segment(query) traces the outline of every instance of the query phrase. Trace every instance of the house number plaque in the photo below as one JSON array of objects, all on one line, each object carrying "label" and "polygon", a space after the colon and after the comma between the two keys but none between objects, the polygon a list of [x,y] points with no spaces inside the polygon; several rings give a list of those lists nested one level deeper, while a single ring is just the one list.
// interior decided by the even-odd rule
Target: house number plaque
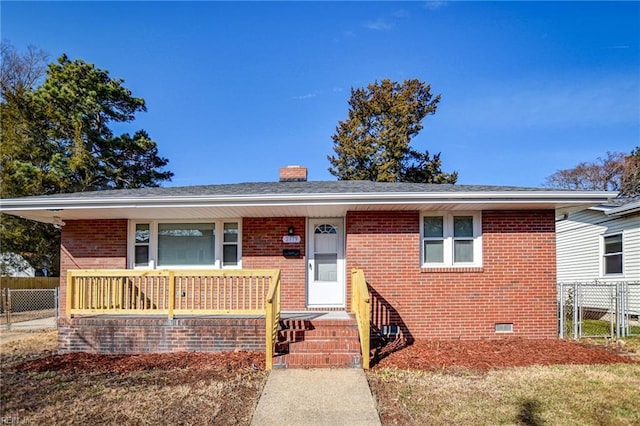
[{"label": "house number plaque", "polygon": [[300,243],[301,239],[302,238],[298,235],[285,235],[287,236],[283,236],[282,241],[285,243]]}]

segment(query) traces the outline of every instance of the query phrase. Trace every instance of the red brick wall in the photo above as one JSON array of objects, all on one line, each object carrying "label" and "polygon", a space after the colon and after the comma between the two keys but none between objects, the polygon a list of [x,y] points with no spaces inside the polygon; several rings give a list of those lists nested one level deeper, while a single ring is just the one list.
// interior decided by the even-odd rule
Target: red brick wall
[{"label": "red brick wall", "polygon": [[187,351],[212,352],[243,350],[265,351],[265,333],[264,320],[257,318],[184,318],[176,319],[140,317],[135,318],[95,317],[78,317],[73,319],[61,318],[58,325],[58,341],[61,353],[80,352],[116,354],[155,353]]},{"label": "red brick wall", "polygon": [[[420,269],[419,212],[348,212],[346,220],[347,272],[354,268],[363,268],[367,279],[373,290],[374,320],[377,325],[392,324],[403,325],[408,337],[418,338],[469,339],[506,336],[494,332],[495,323],[514,323],[514,336],[552,338],[556,336],[555,261],[555,224],[553,211],[486,211],[482,212],[483,244],[483,268]],[[282,310],[300,310],[306,307],[306,218],[243,218],[242,259],[244,268],[281,268]],[[68,220],[62,234],[61,273],[61,312],[64,316],[66,301],[66,273],[67,269],[127,268],[127,220],[72,221]],[[290,226],[295,226],[295,234],[302,236],[299,244],[286,244],[281,241]],[[282,252],[286,249],[300,250],[300,257],[284,257]],[[347,301],[350,301],[350,274],[347,273]]]},{"label": "red brick wall", "polygon": [[60,274],[60,314],[64,317],[66,310],[66,278],[68,269],[125,269],[127,265],[127,220],[122,219],[114,220],[67,220],[65,225],[62,229]]},{"label": "red brick wall", "polygon": [[281,182],[294,181],[307,181],[307,168],[302,166],[287,166],[285,167],[281,167],[279,173],[279,179]]},{"label": "red brick wall", "polygon": [[[474,339],[513,336],[532,338],[553,338],[557,336],[556,324],[555,211],[483,211],[482,216],[483,267],[479,268],[420,269],[419,212],[349,212],[347,216],[347,269],[362,268],[369,284],[373,289],[373,312],[376,325],[393,324],[402,325],[408,338]],[[513,323],[514,333],[509,335],[495,333],[495,323]]]},{"label": "red brick wall", "polygon": [[[242,247],[242,266],[247,269],[276,268],[281,269],[281,282],[282,310],[304,310],[306,305],[306,246],[305,242],[306,228],[305,218],[286,218],[243,218]],[[286,235],[290,226],[295,227],[295,235],[301,236],[301,242],[296,244],[284,243],[281,238]],[[283,257],[283,250],[300,250],[300,257]]]}]

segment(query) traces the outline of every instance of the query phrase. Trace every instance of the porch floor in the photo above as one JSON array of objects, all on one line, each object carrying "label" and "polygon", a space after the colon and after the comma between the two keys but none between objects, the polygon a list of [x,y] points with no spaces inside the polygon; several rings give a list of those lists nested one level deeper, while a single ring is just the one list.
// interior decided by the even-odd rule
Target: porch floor
[{"label": "porch floor", "polygon": [[351,316],[345,311],[282,311],[280,316],[281,320],[285,319],[290,320],[350,320]]},{"label": "porch floor", "polygon": [[[280,320],[347,320],[351,319],[350,315],[345,311],[282,311],[280,315]],[[194,314],[192,315],[175,315],[173,319],[255,319],[264,318],[266,315],[204,315]],[[74,318],[90,318],[113,319],[138,319],[142,318],[155,319],[166,319],[167,315],[142,315],[128,314],[124,315],[102,314],[96,314],[92,315],[74,315]]]}]

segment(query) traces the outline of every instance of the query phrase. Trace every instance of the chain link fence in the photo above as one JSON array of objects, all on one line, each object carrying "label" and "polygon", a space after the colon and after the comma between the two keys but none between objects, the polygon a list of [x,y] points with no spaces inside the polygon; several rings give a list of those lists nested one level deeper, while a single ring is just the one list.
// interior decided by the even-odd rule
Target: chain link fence
[{"label": "chain link fence", "polygon": [[0,327],[4,329],[36,329],[57,328],[58,301],[58,289],[16,289],[4,288],[1,293],[0,322]]},{"label": "chain link fence", "polygon": [[618,339],[640,335],[640,282],[621,281],[617,282],[593,282],[558,283],[558,302],[559,336],[577,339],[589,337],[600,338],[614,338]]}]

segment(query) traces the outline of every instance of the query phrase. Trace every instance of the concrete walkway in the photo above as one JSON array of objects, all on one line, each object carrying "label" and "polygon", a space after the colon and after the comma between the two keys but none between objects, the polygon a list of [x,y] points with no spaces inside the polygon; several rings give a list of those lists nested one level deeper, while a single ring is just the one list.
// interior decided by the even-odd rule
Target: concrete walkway
[{"label": "concrete walkway", "polygon": [[381,424],[363,369],[273,369],[270,374],[260,399],[251,424],[252,426],[293,425],[355,425],[372,426]]},{"label": "concrete walkway", "polygon": [[57,326],[57,317],[46,317],[48,318],[43,318],[31,320],[15,322],[12,322],[10,326],[6,324],[0,325],[0,330],[32,330],[51,329],[55,329]]}]

